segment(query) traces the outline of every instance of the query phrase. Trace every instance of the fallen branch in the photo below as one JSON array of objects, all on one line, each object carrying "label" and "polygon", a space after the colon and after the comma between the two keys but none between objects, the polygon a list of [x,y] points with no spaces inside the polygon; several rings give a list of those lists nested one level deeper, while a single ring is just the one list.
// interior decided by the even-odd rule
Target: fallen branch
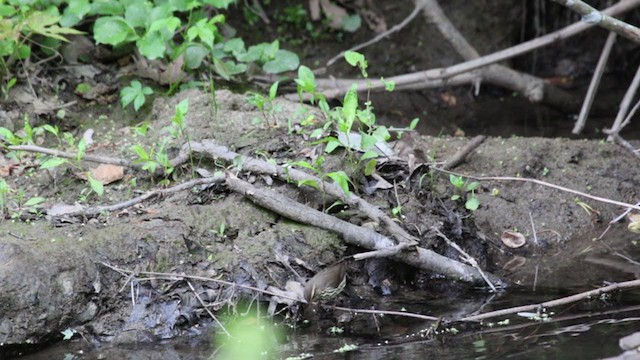
[{"label": "fallen branch", "polygon": [[591,24],[595,24],[618,34],[636,43],[640,44],[640,29],[634,26],[607,15],[601,12],[580,0],[551,0],[566,7],[574,11],[582,16],[582,21]]},{"label": "fallen branch", "polygon": [[466,157],[479,146],[483,143],[487,136],[482,135],[478,135],[470,140],[470,142],[457,152],[442,165],[441,169],[448,170],[452,169],[456,167],[465,161]]},{"label": "fallen branch", "polygon": [[[477,74],[471,75],[465,73],[522,55],[537,49],[560,41],[576,35],[594,26],[583,22],[578,22],[562,29],[503,50],[472,60],[445,68],[439,68],[421,71],[385,78],[385,82],[379,80],[333,79],[329,80],[317,79],[318,87],[327,98],[335,98],[343,95],[351,88],[352,84],[358,84],[358,91],[384,91],[386,82],[391,81],[395,82],[397,89],[434,87],[448,85],[457,85],[472,82],[474,78],[477,79]],[[640,0],[624,0],[602,11],[602,13],[611,16],[618,15],[640,6]],[[561,102],[570,100],[562,95],[564,91],[557,91],[557,88],[545,85],[544,93],[549,93],[549,99]],[[290,94],[285,97],[297,100],[297,94]],[[461,74],[468,75],[462,78],[454,77]],[[452,82],[447,83],[444,79],[448,79]],[[526,79],[525,83],[530,81]],[[581,106],[577,103],[577,107]]]},{"label": "fallen branch", "polygon": [[190,154],[195,153],[214,159],[219,159],[229,163],[239,158],[243,170],[274,176],[285,182],[315,181],[325,193],[339,199],[345,203],[358,209],[370,219],[383,225],[386,230],[400,243],[405,242],[412,244],[417,244],[417,239],[411,235],[380,209],[354,194],[346,195],[340,186],[335,183],[326,182],[315,176],[300,170],[271,163],[239,154],[230,150],[226,147],[209,140],[204,140],[200,142],[192,142],[183,146],[179,156],[171,161],[174,166],[188,161]]},{"label": "fallen branch", "polygon": [[[226,183],[231,190],[243,195],[256,204],[294,221],[319,227],[340,234],[346,243],[372,250],[384,249],[395,245],[391,239],[370,229],[358,226],[313,209],[287,198],[276,192],[266,189],[260,189],[237,178],[227,171]],[[427,249],[415,247],[415,250],[396,253],[391,258],[421,269],[432,271],[443,274],[448,277],[470,283],[480,283],[485,282],[482,274],[472,267],[446,257]],[[491,274],[485,274],[492,282],[504,285],[502,280]]]},{"label": "fallen branch", "polygon": [[509,308],[461,318],[460,321],[475,321],[527,311],[531,311],[563,305],[587,299],[597,298],[603,294],[616,290],[628,288],[640,287],[640,280],[633,280],[631,281],[617,283],[592,290],[557,299],[544,302],[537,304],[533,304]]},{"label": "fallen branch", "polygon": [[640,66],[639,66],[634,77],[625,94],[620,104],[619,109],[611,129],[607,131],[609,133],[608,140],[612,141],[614,137],[613,134],[618,134],[622,129],[628,122],[624,121],[627,114],[629,108],[636,94],[637,90],[640,85]]}]

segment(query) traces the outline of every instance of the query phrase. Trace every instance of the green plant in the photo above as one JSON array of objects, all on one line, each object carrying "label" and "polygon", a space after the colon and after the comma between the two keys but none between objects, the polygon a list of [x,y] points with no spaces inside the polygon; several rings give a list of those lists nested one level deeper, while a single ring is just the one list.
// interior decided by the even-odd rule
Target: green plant
[{"label": "green plant", "polygon": [[449,178],[450,182],[455,188],[455,193],[451,196],[451,200],[456,201],[465,199],[465,208],[472,211],[477,210],[480,204],[475,192],[479,185],[478,181],[469,183],[462,176],[458,176],[451,174]]},{"label": "green plant", "polygon": [[[289,166],[298,166],[312,171],[322,180],[329,178],[339,185],[347,197],[350,195],[349,185],[351,181],[348,176],[344,171],[338,171],[326,173],[322,169],[325,159],[323,156],[319,156],[312,164],[306,161],[299,161],[290,163]],[[323,191],[320,186],[315,180],[306,179],[298,182],[298,186],[306,185],[314,188]]]},{"label": "green plant", "polygon": [[[263,117],[267,124],[270,124],[269,118],[274,118],[275,113],[282,111],[282,107],[280,104],[274,105],[273,101],[276,97],[279,83],[279,80],[271,85],[269,92],[267,97],[259,93],[249,91],[247,101],[251,104],[255,106],[262,113]],[[274,125],[278,125],[277,124],[274,119]]]},{"label": "green plant", "polygon": [[122,107],[124,108],[128,105],[133,102],[134,109],[136,112],[145,104],[146,100],[146,95],[150,95],[153,94],[153,90],[150,87],[146,86],[143,87],[141,83],[136,80],[132,80],[129,87],[125,87],[121,90],[120,95]]}]

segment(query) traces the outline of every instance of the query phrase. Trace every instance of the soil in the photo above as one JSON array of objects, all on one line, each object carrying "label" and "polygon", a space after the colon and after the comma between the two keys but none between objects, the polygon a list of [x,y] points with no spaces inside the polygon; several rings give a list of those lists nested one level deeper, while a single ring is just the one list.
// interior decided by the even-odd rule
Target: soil
[{"label": "soil", "polygon": [[[15,218],[2,220],[0,245],[0,357],[14,355],[61,339],[60,331],[73,328],[89,343],[140,344],[203,334],[203,328],[216,324],[202,308],[201,302],[212,304],[211,310],[232,310],[242,298],[269,301],[269,296],[231,286],[173,276],[169,281],[139,274],[146,271],[224,279],[244,286],[285,289],[289,280],[301,282],[329,264],[364,250],[348,245],[335,233],[295,222],[261,208],[222,185],[204,186],[149,200],[129,208],[88,218],[72,217],[53,222],[14,205]],[[477,259],[483,268],[505,280],[511,288],[525,287],[583,289],[609,278],[612,267],[622,273],[616,282],[636,275],[613,256],[635,246],[623,220],[601,240],[592,239],[624,209],[531,182],[484,180],[475,191],[481,206],[475,211],[466,210],[462,201],[450,200],[456,192],[447,174],[431,170],[470,142],[467,137],[408,135],[398,143],[409,143],[414,156],[425,165],[415,170],[405,156],[378,169],[379,173],[395,187],[359,195],[388,214],[402,206],[398,222],[425,247],[459,261],[461,256],[432,231],[435,226]],[[212,140],[246,156],[273,160],[279,164],[306,159],[318,147],[299,133],[300,121],[315,109],[291,101],[275,100],[280,111],[264,114],[247,103],[246,97],[221,89],[212,94],[190,89],[169,97],[159,97],[139,115],[121,111],[117,105],[97,106],[95,102],[82,102],[70,112],[78,127],[68,118],[61,123],[79,135],[88,127],[95,131],[89,154],[131,159],[129,148],[135,144],[150,145],[164,143],[171,156],[177,156],[182,143],[166,136],[176,106],[182,99],[190,99],[186,125],[189,141]],[[597,140],[500,136],[487,139],[454,171],[471,176],[504,176],[531,178],[605,198],[628,203],[637,202],[640,177],[638,159],[617,145]],[[36,158],[29,154],[6,180],[11,188],[25,191],[24,200],[39,195],[47,200],[37,208],[43,214],[57,204],[112,204],[127,200],[157,186],[155,177],[129,167],[120,181],[105,187],[104,197],[87,197],[88,184],[73,175],[77,171],[72,165],[49,171],[35,170]],[[384,296],[418,290],[445,302],[473,289],[469,285],[384,259],[349,263],[349,283],[342,304],[378,304]],[[385,123],[405,127],[422,99],[429,110],[428,118],[443,121],[431,127],[432,134],[462,132],[469,115],[467,104],[477,101],[463,90],[449,90],[461,103],[443,103],[443,92],[421,92],[408,95],[419,99],[395,112],[377,99]],[[249,173],[231,165],[196,157],[176,170],[170,180],[180,182],[202,174],[234,168],[238,177],[319,210],[327,209],[333,202],[312,189],[282,182],[266,174]],[[488,26],[487,33],[514,34],[517,22],[500,23],[478,19],[462,29],[484,53],[506,46],[516,40],[506,37],[488,39],[476,26]],[[413,50],[413,58],[397,52],[390,58],[406,60],[396,70],[413,67],[409,62],[440,65],[457,61],[450,49],[437,54]],[[356,185],[369,183],[343,150],[326,156],[325,171],[348,169]],[[369,220],[349,207],[335,206],[327,212],[360,226]],[[506,229],[525,235],[526,245],[515,250],[504,245],[500,239]],[[6,127],[21,128],[15,115],[27,110],[17,102],[10,102]],[[514,105],[500,93],[484,95],[501,104],[494,107],[521,110],[521,98]],[[151,129],[146,136],[137,136],[130,125],[146,119]],[[388,54],[375,48],[371,63],[384,62]],[[297,318],[305,316],[299,304],[287,309]],[[391,2],[383,2],[381,13],[393,14]],[[474,19],[466,13],[458,13],[453,20]],[[512,8],[504,19],[519,18]],[[505,8],[486,0],[481,6],[494,4],[497,11]],[[345,48],[344,44],[334,44],[337,53]],[[407,29],[411,32],[427,34],[427,30]],[[429,46],[444,46],[434,41]],[[45,141],[43,146],[57,146]]]}]

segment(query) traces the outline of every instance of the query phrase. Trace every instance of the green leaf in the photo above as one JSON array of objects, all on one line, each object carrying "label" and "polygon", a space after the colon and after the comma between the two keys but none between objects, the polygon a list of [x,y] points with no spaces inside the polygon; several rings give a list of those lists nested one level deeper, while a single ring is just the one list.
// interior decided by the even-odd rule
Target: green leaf
[{"label": "green leaf", "polygon": [[272,84],[269,90],[269,99],[272,100],[276,97],[279,84],[279,81],[276,81],[276,82]]},{"label": "green leaf", "polygon": [[364,174],[367,176],[371,176],[374,172],[376,168],[377,164],[377,160],[376,159],[372,159],[367,162],[367,163],[364,170]]},{"label": "green leaf", "polygon": [[138,93],[135,98],[133,103],[134,109],[137,112],[144,104],[146,100],[144,95],[142,93]]},{"label": "green leaf", "polygon": [[332,140],[328,142],[325,148],[326,153],[332,153],[337,147],[341,146],[340,142],[336,140]]},{"label": "green leaf", "polygon": [[291,71],[297,69],[300,62],[298,56],[294,53],[290,51],[286,50],[278,50],[275,54],[273,60],[269,61],[263,65],[263,69],[266,73],[275,74],[287,71]]},{"label": "green leaf", "polygon": [[358,104],[357,85],[353,84],[351,89],[345,94],[342,110],[342,114],[344,118],[344,122],[341,123],[339,130],[346,133],[350,132],[352,126],[354,121],[355,121]]},{"label": "green leaf", "polygon": [[235,38],[233,39],[228,40],[224,43],[223,50],[228,53],[231,52],[233,55],[237,57],[238,55],[246,53],[244,41],[240,38]]},{"label": "green leaf", "polygon": [[419,122],[420,119],[418,118],[414,118],[411,122],[409,128],[410,130],[414,130],[417,126]]},{"label": "green leaf", "polygon": [[93,0],[91,4],[91,8],[90,15],[121,15],[124,13],[124,9],[121,3],[117,1],[111,0]]},{"label": "green leaf", "polygon": [[98,180],[93,178],[90,174],[87,174],[88,181],[92,190],[99,196],[102,196],[104,193],[104,186],[102,182]]},{"label": "green leaf", "polygon": [[350,195],[349,184],[349,179],[347,175],[344,171],[339,171],[335,172],[332,172],[325,175],[332,179],[341,187],[341,188],[345,194],[345,195],[349,196]]},{"label": "green leaf", "polygon": [[364,160],[377,158],[380,155],[374,151],[367,151],[360,157],[360,161],[364,161]]},{"label": "green leaf", "polygon": [[65,8],[65,12],[68,11],[72,14],[76,16],[80,19],[84,18],[85,15],[91,11],[91,6],[88,0],[70,0],[66,9]]},{"label": "green leaf", "polygon": [[346,51],[344,55],[346,61],[352,66],[359,66],[360,64],[365,62],[365,58],[364,55],[358,52],[354,51]]},{"label": "green leaf", "polygon": [[228,70],[226,65],[223,61],[216,58],[213,58],[214,65],[214,69],[218,75],[219,75],[228,81],[231,77],[229,70]]},{"label": "green leaf", "polygon": [[373,135],[377,140],[381,142],[385,142],[391,138],[391,135],[388,130],[385,126],[379,126],[374,130]]},{"label": "green leaf", "polygon": [[146,1],[133,1],[126,7],[125,14],[125,18],[128,24],[132,27],[137,27],[144,28],[149,20],[149,14],[151,10],[151,4]]},{"label": "green leaf", "polygon": [[455,186],[456,188],[461,189],[464,185],[464,179],[460,176],[458,176],[451,174],[449,179],[451,184]]},{"label": "green leaf", "polygon": [[0,17],[10,17],[16,13],[17,12],[17,8],[13,6],[8,5],[0,4]]},{"label": "green leaf", "polygon": [[130,150],[134,151],[139,158],[141,160],[146,161],[150,159],[150,155],[148,153],[141,145],[138,144],[131,146]]},{"label": "green leaf", "polygon": [[201,45],[196,44],[187,47],[184,52],[184,56],[185,66],[189,69],[196,69],[200,67],[204,58],[208,55],[209,51]]},{"label": "green leaf", "polygon": [[298,187],[305,185],[317,189],[319,189],[318,183],[314,180],[308,179],[304,179],[297,182]]},{"label": "green leaf", "polygon": [[345,56],[346,61],[352,66],[358,66],[360,69],[363,76],[366,77],[368,76],[366,70],[368,66],[368,64],[365,58],[361,53],[353,51],[347,51],[344,56]]},{"label": "green leaf", "polygon": [[456,194],[455,194],[451,196],[451,200],[456,201],[461,198],[460,197],[460,196]]},{"label": "green leaf", "polygon": [[27,207],[32,207],[42,203],[46,201],[46,199],[42,197],[32,197],[25,202],[24,206]]},{"label": "green leaf", "polygon": [[42,163],[40,164],[40,168],[43,169],[49,169],[57,167],[67,162],[67,160],[65,159],[59,158],[55,157],[57,158],[52,158],[48,159]]},{"label": "green leaf", "polygon": [[466,186],[466,191],[473,191],[477,189],[479,185],[479,182],[472,182]]},{"label": "green leaf", "polygon": [[227,9],[229,5],[235,3],[235,0],[203,0],[204,3],[207,4],[211,5],[216,8],[223,9]]},{"label": "green leaf", "polygon": [[389,92],[391,92],[395,90],[395,81],[387,81],[383,79],[385,78],[381,78],[381,80],[385,86],[385,90]]},{"label": "green leaf", "polygon": [[298,162],[294,162],[290,163],[290,166],[295,166],[305,168],[313,171],[316,172],[319,170],[311,164],[305,161],[296,161]]},{"label": "green leaf", "polygon": [[93,28],[94,38],[98,44],[106,44],[116,46],[124,43],[133,32],[133,31],[122,17],[109,16],[98,18],[96,21]]},{"label": "green leaf", "polygon": [[480,204],[479,201],[480,200],[476,197],[474,196],[468,198],[465,204],[465,208],[471,211],[474,211],[478,209]]},{"label": "green leaf", "polygon": [[298,69],[298,77],[295,81],[302,91],[313,94],[317,87],[314,74],[307,66],[301,65]]},{"label": "green leaf", "polygon": [[358,30],[361,26],[362,21],[360,16],[357,14],[353,14],[355,15],[345,16],[342,19],[342,29],[347,32],[354,32]]},{"label": "green leaf", "polygon": [[136,45],[142,55],[151,60],[163,58],[166,50],[164,38],[160,32],[155,31],[153,32],[148,32],[141,38],[136,41]]}]

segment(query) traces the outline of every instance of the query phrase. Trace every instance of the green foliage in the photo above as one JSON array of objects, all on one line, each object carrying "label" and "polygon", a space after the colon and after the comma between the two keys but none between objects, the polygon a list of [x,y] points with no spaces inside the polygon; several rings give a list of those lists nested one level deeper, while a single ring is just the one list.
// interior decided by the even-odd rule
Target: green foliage
[{"label": "green foliage", "polygon": [[[7,71],[16,60],[22,60],[31,56],[34,46],[50,55],[62,42],[67,41],[64,36],[83,33],[72,28],[90,20],[90,34],[97,43],[120,48],[131,43],[145,58],[163,60],[167,62],[181,62],[185,69],[193,70],[208,67],[226,80],[246,72],[249,64],[259,64],[264,72],[274,74],[297,69],[299,62],[298,55],[280,48],[278,41],[259,44],[246,48],[243,39],[232,38],[227,40],[218,29],[226,22],[226,16],[220,12],[226,10],[235,0],[182,0],[170,1],[164,0],[142,1],[116,0],[41,0],[36,1],[11,1],[7,4],[0,4],[0,75]],[[144,101],[138,90],[130,101],[139,108]],[[0,88],[4,94],[13,86],[10,78]],[[212,10],[219,13],[211,17]]]},{"label": "green foliage", "polygon": [[122,89],[120,93],[121,103],[123,108],[133,102],[134,109],[136,112],[145,104],[146,100],[146,95],[150,95],[153,94],[153,91],[150,87],[146,86],[143,87],[141,83],[137,80],[133,80],[129,86]]}]

